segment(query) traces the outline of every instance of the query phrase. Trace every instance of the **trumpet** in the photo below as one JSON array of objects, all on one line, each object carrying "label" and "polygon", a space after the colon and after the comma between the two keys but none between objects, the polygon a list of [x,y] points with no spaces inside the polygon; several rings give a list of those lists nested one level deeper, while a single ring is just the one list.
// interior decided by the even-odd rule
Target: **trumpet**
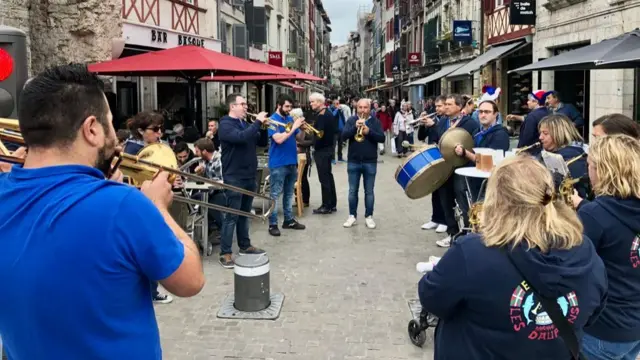
[{"label": "trumpet", "polygon": [[[267,130],[269,127],[269,123],[273,123],[274,121],[270,119],[267,118],[267,121],[263,122],[261,126],[262,131],[263,130]],[[255,114],[247,112],[246,114],[249,116],[256,118],[257,118],[258,114]],[[250,121],[246,120],[244,120],[250,123],[253,123],[255,120]]]},{"label": "trumpet", "polygon": [[321,139],[324,135],[324,131],[322,130],[318,130],[311,125],[307,123],[305,123],[304,128],[303,130],[309,134],[313,133],[315,136]]},{"label": "trumpet", "polygon": [[541,146],[541,142],[537,142],[533,144],[519,149],[516,149],[515,154],[518,155],[523,152],[524,152],[533,148],[537,148],[537,147]]},{"label": "trumpet", "polygon": [[[365,139],[365,137],[363,133],[364,126],[359,126],[354,137],[354,140],[357,142],[363,142]],[[366,119],[361,117],[359,117],[358,120],[361,120],[366,122]]]},{"label": "trumpet", "polygon": [[406,124],[408,126],[414,127],[415,128],[421,126],[422,126],[422,120],[428,118],[429,118],[437,114],[436,112],[422,116],[415,120]]}]

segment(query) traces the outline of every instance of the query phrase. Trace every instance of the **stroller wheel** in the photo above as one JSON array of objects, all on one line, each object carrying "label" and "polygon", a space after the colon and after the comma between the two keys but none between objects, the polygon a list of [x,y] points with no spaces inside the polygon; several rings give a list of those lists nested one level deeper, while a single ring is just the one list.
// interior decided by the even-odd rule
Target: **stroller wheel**
[{"label": "stroller wheel", "polygon": [[408,325],[408,334],[411,341],[415,346],[422,347],[426,341],[426,333],[421,327],[418,321],[414,320],[411,320]]}]

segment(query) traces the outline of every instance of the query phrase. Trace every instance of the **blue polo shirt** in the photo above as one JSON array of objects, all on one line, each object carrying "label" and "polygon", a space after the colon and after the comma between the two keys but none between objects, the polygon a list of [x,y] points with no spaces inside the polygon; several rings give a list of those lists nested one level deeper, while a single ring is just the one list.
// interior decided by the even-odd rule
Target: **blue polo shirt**
[{"label": "blue polo shirt", "polygon": [[14,166],[10,173],[0,174],[0,318],[0,334],[9,358],[13,360],[58,359],[72,360],[89,359],[162,359],[162,351],[149,282],[165,279],[177,270],[184,258],[184,246],[175,236],[154,204],[137,189],[123,184],[105,180],[103,174],[94,168],[78,165],[67,165],[32,169]]},{"label": "blue polo shirt", "polygon": [[[285,132],[285,127],[273,125],[268,128],[268,135],[270,139],[269,158],[269,163],[268,165],[271,169],[289,165],[297,165],[297,151],[296,136],[300,131],[300,129],[296,129],[292,135],[287,140],[281,144],[276,143],[273,139],[273,135]],[[275,112],[270,118],[274,120],[285,124],[288,123],[293,122],[293,118],[287,115],[286,119],[276,112]]]}]

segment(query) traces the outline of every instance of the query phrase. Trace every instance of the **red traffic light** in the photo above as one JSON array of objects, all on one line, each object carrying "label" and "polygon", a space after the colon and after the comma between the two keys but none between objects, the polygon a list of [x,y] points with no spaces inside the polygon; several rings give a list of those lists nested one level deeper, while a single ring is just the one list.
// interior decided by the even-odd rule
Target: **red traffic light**
[{"label": "red traffic light", "polygon": [[3,81],[10,77],[13,72],[14,68],[14,61],[11,55],[4,49],[0,49],[0,81]]}]

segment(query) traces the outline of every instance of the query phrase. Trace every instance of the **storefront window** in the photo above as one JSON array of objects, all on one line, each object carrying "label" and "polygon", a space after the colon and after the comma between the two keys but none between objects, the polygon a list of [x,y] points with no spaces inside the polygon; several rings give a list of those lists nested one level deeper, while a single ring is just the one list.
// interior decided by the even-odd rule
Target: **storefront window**
[{"label": "storefront window", "polygon": [[[515,73],[509,73],[507,76],[507,85],[505,97],[503,97],[507,102],[506,110],[508,114],[520,115],[524,115],[528,113],[529,109],[527,105],[528,96],[532,91],[532,72],[523,74]],[[507,65],[509,70],[513,70],[531,63],[531,56],[519,56],[507,58]]]}]

